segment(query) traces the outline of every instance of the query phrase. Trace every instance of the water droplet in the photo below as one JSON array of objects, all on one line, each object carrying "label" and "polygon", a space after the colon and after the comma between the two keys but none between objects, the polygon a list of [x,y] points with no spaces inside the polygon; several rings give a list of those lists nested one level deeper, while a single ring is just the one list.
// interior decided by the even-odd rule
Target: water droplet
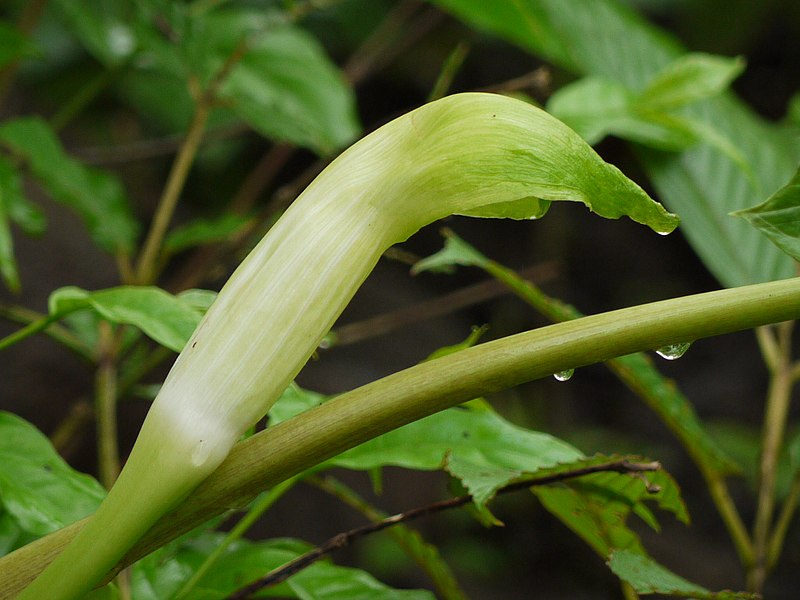
[{"label": "water droplet", "polygon": [[554,378],[559,381],[567,381],[572,377],[574,373],[574,369],[568,369],[566,370],[557,372],[553,374]]},{"label": "water droplet", "polygon": [[656,353],[663,358],[669,360],[675,360],[684,355],[691,345],[690,341],[685,343],[675,343],[666,345],[656,350]]}]

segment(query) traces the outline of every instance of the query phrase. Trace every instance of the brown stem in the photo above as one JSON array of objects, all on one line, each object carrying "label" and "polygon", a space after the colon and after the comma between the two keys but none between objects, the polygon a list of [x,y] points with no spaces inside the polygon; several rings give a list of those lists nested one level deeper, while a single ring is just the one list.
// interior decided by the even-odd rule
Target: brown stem
[{"label": "brown stem", "polygon": [[160,249],[198,149],[204,133],[206,124],[216,102],[218,91],[224,81],[248,50],[247,42],[243,38],[197,99],[193,118],[182,146],[174,162],[152,224],[141,253],[136,271],[137,283],[144,284],[152,283],[157,275]]},{"label": "brown stem", "polygon": [[99,329],[99,352],[95,386],[96,390],[95,410],[97,427],[98,461],[99,465],[100,481],[106,489],[110,489],[119,474],[120,468],[120,463],[118,451],[117,420],[117,381],[116,342],[114,333],[109,322],[101,322]]},{"label": "brown stem", "polygon": [[[510,291],[505,285],[492,279],[468,286],[427,301],[420,302],[412,306],[406,307],[357,322],[344,325],[332,331],[327,345],[321,346],[323,348],[353,344],[388,333],[420,321],[452,313],[462,308],[477,304],[506,294]],[[523,270],[524,276],[539,282],[554,278],[556,270],[555,263],[547,263]]]},{"label": "brown stem", "polygon": [[[242,600],[259,591],[282,582],[332,552],[348,546],[362,537],[408,521],[465,505],[472,501],[472,495],[462,495],[397,514],[373,523],[338,534],[319,546],[311,550],[228,596],[226,600]],[[624,459],[541,477],[533,477],[507,485],[497,490],[497,494],[503,494],[539,486],[561,482],[599,472],[612,472],[638,474],[660,470],[661,466],[658,462],[636,463]]]},{"label": "brown stem", "polygon": [[761,592],[768,573],[769,554],[775,504],[776,483],[779,458],[783,443],[791,400],[792,381],[791,344],[792,321],[778,325],[778,353],[773,362],[770,385],[767,400],[763,430],[757,510],[753,528],[753,537],[755,556],[755,561],[748,574],[748,587],[750,591]]}]

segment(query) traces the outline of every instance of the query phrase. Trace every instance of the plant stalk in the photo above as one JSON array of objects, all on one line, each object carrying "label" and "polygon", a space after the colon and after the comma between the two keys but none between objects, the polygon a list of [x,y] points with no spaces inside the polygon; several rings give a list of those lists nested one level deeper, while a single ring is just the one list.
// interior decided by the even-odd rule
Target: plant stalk
[{"label": "plant stalk", "polygon": [[767,398],[762,441],[757,510],[753,530],[755,561],[749,570],[747,578],[749,591],[761,592],[768,574],[769,564],[770,539],[772,532],[778,463],[786,429],[793,385],[791,357],[791,334],[793,322],[780,323],[778,331],[778,353],[773,361],[770,385]]},{"label": "plant stalk", "polygon": [[201,101],[197,104],[193,118],[183,143],[169,174],[165,188],[139,258],[136,270],[136,281],[142,285],[152,283],[156,275],[158,259],[162,243],[165,236],[185,183],[190,169],[199,148],[212,107],[210,102]]},{"label": "plant stalk", "polygon": [[[138,559],[186,531],[233,507],[242,506],[262,490],[269,488],[333,456],[381,434],[467,400],[565,370],[687,339],[700,339],[800,317],[800,278],[796,278],[696,295],[623,309],[552,325],[480,345],[418,365],[363,386],[264,431],[236,445],[222,464],[181,504],[164,515],[109,574]],[[11,599],[30,582],[84,526],[88,519],[55,532],[0,559],[0,600]]]},{"label": "plant stalk", "polygon": [[99,350],[98,365],[95,381],[96,394],[95,401],[95,409],[97,428],[97,447],[100,482],[107,490],[112,487],[120,471],[120,463],[118,446],[117,405],[117,373],[115,341],[115,336],[110,323],[102,322],[99,327]]}]

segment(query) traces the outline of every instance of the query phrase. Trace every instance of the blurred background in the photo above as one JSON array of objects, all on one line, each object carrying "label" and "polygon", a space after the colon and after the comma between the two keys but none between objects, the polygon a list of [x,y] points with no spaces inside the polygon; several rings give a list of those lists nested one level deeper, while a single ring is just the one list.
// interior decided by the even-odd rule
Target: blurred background
[{"label": "blurred background", "polygon": [[[489,325],[483,341],[544,325],[546,320],[498,286],[490,287],[489,300],[467,290],[467,301],[433,312],[428,302],[487,280],[477,269],[460,268],[453,274],[409,274],[408,256],[425,257],[441,249],[444,224],[495,261],[528,273],[547,292],[589,314],[721,287],[680,232],[662,237],[628,220],[604,221],[574,203],[555,203],[546,218],[537,222],[481,221],[455,217],[422,230],[377,267],[335,327],[354,336],[318,354],[299,375],[299,385],[327,394],[340,393],[421,361],[439,347],[462,342],[476,325]],[[314,7],[298,22],[317,38],[354,87],[359,118],[365,133],[426,101],[454,50],[461,59],[447,91],[489,90],[522,93],[541,104],[574,76],[490,35],[475,31],[431,4],[415,0],[344,0]],[[96,85],[91,101],[58,131],[62,142],[74,158],[116,173],[124,183],[137,217],[146,223],[153,213],[191,113],[171,101],[167,87],[160,98],[143,98],[123,70],[102,80],[108,68],[81,45],[54,7],[40,1],[42,11],[31,34],[42,54],[25,59],[3,95],[0,119],[36,114],[49,118],[62,113],[80,91]],[[581,369],[567,382],[537,381],[489,398],[502,414],[515,423],[562,437],[586,452],[629,452],[660,460],[680,484],[694,522],[688,529],[665,514],[661,535],[639,529],[653,555],[681,575],[713,589],[743,587],[743,575],[726,532],[691,461],[654,415],[601,365]],[[473,598],[528,598],[534,586],[541,598],[619,598],[619,584],[593,552],[539,506],[530,494],[520,493],[497,499],[494,511],[506,526],[487,530],[462,511],[451,511],[416,524],[439,547]],[[785,121],[792,96],[800,89],[800,4],[792,0],[629,0],[630,6],[693,50],[746,58],[746,71],[732,84],[736,93],[766,120]],[[178,224],[217,213],[237,198],[257,214],[268,217],[287,205],[326,161],[311,151],[269,140],[238,122],[225,122],[210,128],[190,175],[174,221]],[[768,377],[752,332],[695,343],[682,360],[658,362],[661,371],[681,388],[712,431],[741,451],[740,460],[754,462]],[[60,449],[78,470],[96,472],[90,401],[94,374],[87,364],[41,335],[0,354],[0,409],[13,411],[52,435],[70,414],[87,414],[81,435]],[[0,287],[0,303],[46,311],[48,293],[67,284],[95,290],[120,284],[115,260],[91,243],[80,220],[29,181],[25,192],[45,211],[49,227],[35,239],[14,229],[14,242],[23,284],[19,295]],[[363,523],[363,517],[310,486],[300,485],[278,503],[255,533],[266,536],[293,536],[315,543]],[[388,469],[380,497],[375,497],[367,475],[342,471],[340,477],[391,514],[447,497],[445,475]],[[391,585],[425,587],[428,583],[384,534],[377,534],[334,556],[337,562],[357,564]],[[177,292],[199,263],[203,277],[192,285],[216,290],[246,252],[247,244],[208,259],[189,252],[174,257],[160,283]],[[790,531],[783,561],[769,583],[767,598],[791,598],[800,583],[800,530]],[[655,195],[630,146],[612,136],[596,146],[599,153]],[[132,393],[120,402],[121,445],[130,448],[149,401]],[[352,326],[401,308],[411,316],[384,333]],[[752,482],[744,478],[732,482],[735,498],[748,524],[754,514]],[[15,23],[29,3],[5,1],[0,16]],[[171,359],[148,376],[146,383],[159,383]],[[0,318],[0,337],[19,326]],[[156,100],[169,110],[148,113],[143,108]]]}]

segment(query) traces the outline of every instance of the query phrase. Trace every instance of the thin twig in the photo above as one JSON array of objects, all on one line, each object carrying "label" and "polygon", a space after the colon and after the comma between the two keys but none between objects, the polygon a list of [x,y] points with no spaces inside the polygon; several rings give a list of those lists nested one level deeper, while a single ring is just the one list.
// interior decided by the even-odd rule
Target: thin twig
[{"label": "thin twig", "polygon": [[[425,541],[419,531],[402,524],[398,525],[387,530],[398,545],[428,576],[432,581],[437,598],[444,600],[466,600],[466,596],[449,566],[441,556],[437,548]],[[386,519],[388,515],[372,505],[341,481],[330,475],[323,477],[313,475],[306,478],[305,481],[332,495],[364,516],[374,523]]]},{"label": "thin twig", "polygon": [[[493,279],[473,284],[435,298],[357,322],[344,325],[332,331],[321,348],[325,349],[335,346],[340,346],[358,343],[367,339],[380,336],[420,321],[452,313],[460,309],[480,303],[506,294],[510,291],[505,285]],[[526,277],[540,282],[552,279],[556,273],[556,264],[551,262],[535,266],[523,271]]]},{"label": "thin twig", "polygon": [[792,381],[791,346],[791,337],[793,322],[779,323],[777,332],[778,362],[773,367],[767,400],[763,427],[759,484],[757,509],[753,529],[755,562],[748,571],[748,591],[761,592],[768,572],[769,554],[774,512],[778,461],[783,443],[791,401]]},{"label": "thin twig", "polygon": [[[375,523],[370,524],[338,534],[321,545],[287,563],[258,580],[241,588],[227,597],[227,600],[242,600],[259,591],[282,582],[298,572],[306,568],[329,553],[347,546],[357,539],[407,521],[465,505],[472,501],[472,495],[463,495],[393,515]],[[551,484],[601,472],[610,472],[638,474],[660,470],[661,466],[659,462],[636,463],[624,459],[541,477],[535,477],[512,483],[498,490],[497,495],[527,489],[531,487]]]}]

